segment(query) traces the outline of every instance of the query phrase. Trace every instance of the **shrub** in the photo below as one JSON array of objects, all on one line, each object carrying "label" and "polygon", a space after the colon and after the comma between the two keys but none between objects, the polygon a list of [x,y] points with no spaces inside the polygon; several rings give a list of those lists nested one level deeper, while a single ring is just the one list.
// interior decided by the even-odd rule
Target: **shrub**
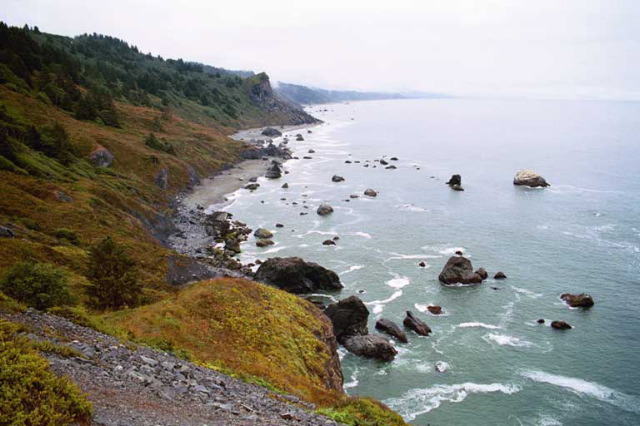
[{"label": "shrub", "polygon": [[75,232],[66,228],[60,228],[60,229],[55,230],[54,235],[57,239],[69,241],[68,242],[75,245],[79,244],[79,240]]},{"label": "shrub", "polygon": [[142,289],[141,285],[138,281],[138,273],[135,262],[127,255],[123,247],[119,245],[109,237],[107,237],[91,248],[89,255],[89,262],[87,276],[91,282],[87,292],[91,299],[91,303],[98,308],[119,308],[125,306],[135,306],[139,301]]},{"label": "shrub", "polygon": [[172,155],[175,155],[175,151],[173,146],[168,142],[164,140],[159,139],[152,133],[145,137],[144,141],[145,145],[153,149],[160,151],[165,152]]},{"label": "shrub", "polygon": [[7,295],[36,309],[41,310],[45,310],[54,306],[59,305],[68,304],[71,300],[71,295],[69,291],[67,276],[63,270],[51,264],[47,264],[28,262],[19,262],[12,266],[0,282],[0,290]]},{"label": "shrub", "polygon": [[48,369],[48,362],[35,351],[26,337],[18,335],[19,325],[2,320],[0,320],[0,425],[65,425],[75,423],[88,423],[92,413],[92,405],[73,383],[63,377],[58,377]]}]

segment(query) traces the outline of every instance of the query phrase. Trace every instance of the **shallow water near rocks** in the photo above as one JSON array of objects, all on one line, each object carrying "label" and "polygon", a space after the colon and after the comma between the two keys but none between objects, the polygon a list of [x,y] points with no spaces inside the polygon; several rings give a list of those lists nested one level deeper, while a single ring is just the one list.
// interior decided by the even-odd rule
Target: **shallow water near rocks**
[{"label": "shallow water near rocks", "polygon": [[[259,249],[252,238],[242,246],[244,262],[276,256],[299,256],[339,272],[345,287],[337,299],[357,293],[370,308],[370,332],[381,316],[402,323],[405,311],[412,310],[434,330],[430,337],[420,337],[408,331],[409,344],[396,343],[399,354],[392,363],[378,363],[341,351],[347,393],[377,397],[415,424],[531,425],[580,424],[640,425],[640,317],[637,306],[640,294],[640,103],[437,99],[363,102],[309,108],[326,123],[301,132],[306,141],[288,143],[300,159],[284,163],[289,174],[271,182],[261,177],[259,191],[237,190],[224,208],[249,225],[274,230],[275,246]],[[447,258],[461,249],[477,268],[485,266],[491,279],[478,286],[444,287],[436,279]],[[543,175],[552,186],[545,189],[527,189],[511,185],[516,171],[527,167]],[[558,297],[565,292],[589,292],[597,304],[589,311],[568,308]],[[444,184],[454,172],[462,175],[463,192],[452,191]],[[566,320],[575,328],[562,333],[547,326],[551,320]],[[325,201],[336,210],[330,216],[319,217],[314,210]],[[441,305],[445,314],[434,317],[425,309],[429,304]],[[373,160],[384,157],[398,168],[390,171]],[[362,196],[366,187],[380,191],[376,199]],[[322,241],[339,235],[337,246],[323,246]],[[498,282],[492,279],[496,271],[504,271],[509,278]],[[345,178],[345,182],[331,183],[334,173]],[[444,373],[435,372],[436,362],[447,367]],[[351,193],[361,196],[346,203]],[[543,317],[547,325],[535,323]]]}]

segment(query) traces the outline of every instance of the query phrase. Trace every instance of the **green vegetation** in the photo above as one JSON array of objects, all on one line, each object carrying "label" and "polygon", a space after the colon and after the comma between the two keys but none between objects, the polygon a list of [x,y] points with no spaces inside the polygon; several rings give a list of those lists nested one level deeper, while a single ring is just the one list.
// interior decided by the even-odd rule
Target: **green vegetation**
[{"label": "green vegetation", "polygon": [[89,252],[89,262],[87,276],[91,282],[86,292],[90,298],[90,302],[94,307],[101,308],[115,309],[125,306],[134,306],[138,304],[142,290],[141,284],[138,280],[138,271],[135,263],[126,253],[124,247],[119,246],[111,237],[107,237],[91,248]]},{"label": "green vegetation", "polygon": [[69,290],[68,280],[64,271],[50,264],[40,264],[29,262],[19,262],[10,268],[0,282],[0,290],[16,300],[36,309],[45,310],[54,306],[70,303],[72,299]]},{"label": "green vegetation", "polygon": [[167,141],[158,139],[153,133],[151,133],[144,138],[145,145],[155,150],[162,151],[175,156],[175,150],[173,146]]},{"label": "green vegetation", "polygon": [[65,378],[58,377],[49,371],[47,361],[39,355],[27,338],[19,335],[20,326],[0,319],[0,424],[23,425],[66,425],[74,423],[86,424],[90,420],[92,411],[91,405],[77,388]]},{"label": "green vegetation", "polygon": [[349,398],[334,407],[318,409],[318,413],[322,414],[332,419],[337,422],[352,426],[402,426],[406,424],[400,415],[394,412],[378,401],[370,398]]}]

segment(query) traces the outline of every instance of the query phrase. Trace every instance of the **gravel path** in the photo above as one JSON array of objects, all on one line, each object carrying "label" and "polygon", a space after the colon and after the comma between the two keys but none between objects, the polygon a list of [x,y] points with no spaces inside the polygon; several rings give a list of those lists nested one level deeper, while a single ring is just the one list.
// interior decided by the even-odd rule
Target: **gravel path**
[{"label": "gravel path", "polygon": [[284,425],[288,424],[305,425],[337,425],[333,420],[312,413],[315,407],[292,396],[277,394],[257,385],[251,385],[212,370],[198,366],[169,354],[131,343],[124,343],[115,338],[75,324],[65,319],[31,310],[18,314],[0,314],[1,318],[28,325],[32,329],[27,337],[37,340],[47,340],[73,348],[85,355],[87,359],[78,357],[64,358],[54,354],[45,354],[54,372],[68,377],[87,393],[94,406],[94,425],[154,425]]}]

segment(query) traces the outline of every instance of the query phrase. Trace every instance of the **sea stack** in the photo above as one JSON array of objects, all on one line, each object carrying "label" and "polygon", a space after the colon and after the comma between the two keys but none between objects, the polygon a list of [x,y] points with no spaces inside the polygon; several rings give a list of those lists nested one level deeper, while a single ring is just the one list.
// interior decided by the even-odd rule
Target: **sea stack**
[{"label": "sea stack", "polygon": [[550,186],[544,178],[538,174],[530,170],[521,170],[515,175],[514,179],[513,184],[517,186],[541,187],[546,187]]}]

